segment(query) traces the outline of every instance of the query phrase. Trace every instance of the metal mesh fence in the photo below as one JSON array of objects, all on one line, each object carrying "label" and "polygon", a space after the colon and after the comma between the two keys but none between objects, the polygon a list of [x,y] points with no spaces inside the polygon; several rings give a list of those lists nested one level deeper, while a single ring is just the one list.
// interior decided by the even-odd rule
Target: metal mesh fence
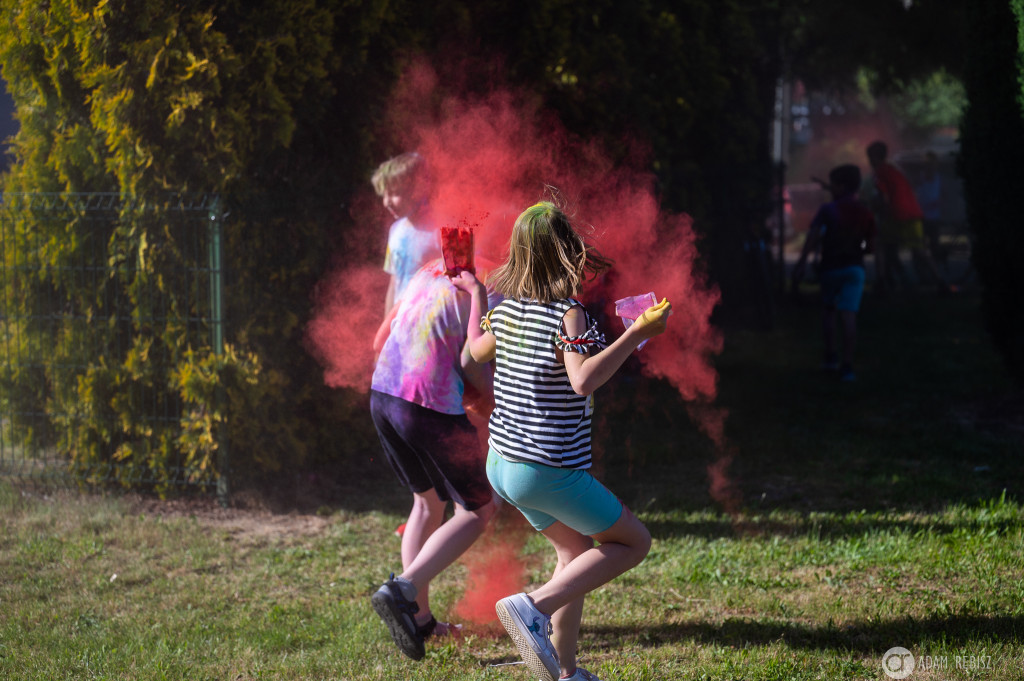
[{"label": "metal mesh fence", "polygon": [[[223,347],[221,236],[221,217],[215,196],[176,197],[153,205],[115,194],[7,194],[0,207],[0,476],[46,487],[120,487],[198,488],[226,493],[226,481],[210,475],[197,476],[170,444],[182,415],[181,397],[170,387],[168,375],[181,352],[220,353]],[[151,461],[140,464],[142,448]],[[162,449],[151,444],[162,439]]]}]

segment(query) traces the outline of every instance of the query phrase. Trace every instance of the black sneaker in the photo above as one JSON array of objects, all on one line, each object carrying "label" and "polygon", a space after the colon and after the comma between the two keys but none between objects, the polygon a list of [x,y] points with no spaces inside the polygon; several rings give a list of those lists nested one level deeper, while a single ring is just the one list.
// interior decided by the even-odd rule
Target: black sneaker
[{"label": "black sneaker", "polygon": [[371,602],[375,610],[387,626],[396,645],[406,656],[414,660],[421,660],[425,655],[424,638],[416,626],[414,616],[419,609],[419,604],[406,598],[393,574],[371,597]]}]

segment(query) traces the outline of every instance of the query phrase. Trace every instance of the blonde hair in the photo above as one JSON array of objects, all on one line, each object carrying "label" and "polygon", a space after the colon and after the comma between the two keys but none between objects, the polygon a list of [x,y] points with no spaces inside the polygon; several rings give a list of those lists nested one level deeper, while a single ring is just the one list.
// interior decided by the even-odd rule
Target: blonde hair
[{"label": "blonde hair", "polygon": [[512,230],[507,261],[495,270],[490,282],[495,289],[508,298],[529,299],[544,303],[567,298],[577,295],[588,274],[596,274],[609,268],[611,263],[593,249],[576,230],[565,212],[552,202],[543,201],[526,209],[517,219]]},{"label": "blonde hair", "polygon": [[386,191],[412,194],[425,193],[427,176],[425,161],[421,155],[415,152],[408,152],[389,159],[381,164],[372,175],[371,182],[377,195],[382,197]]}]

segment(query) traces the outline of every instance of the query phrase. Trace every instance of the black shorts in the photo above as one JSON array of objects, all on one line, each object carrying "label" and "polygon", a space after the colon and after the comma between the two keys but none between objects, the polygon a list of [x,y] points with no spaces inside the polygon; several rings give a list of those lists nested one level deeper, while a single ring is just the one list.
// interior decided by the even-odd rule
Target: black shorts
[{"label": "black shorts", "polygon": [[481,447],[476,430],[464,414],[454,415],[437,412],[397,397],[371,390],[370,406],[372,418],[388,461],[403,485],[416,494],[434,489],[441,500],[452,500],[470,511],[478,509],[492,500],[492,491],[486,476],[486,453]]}]

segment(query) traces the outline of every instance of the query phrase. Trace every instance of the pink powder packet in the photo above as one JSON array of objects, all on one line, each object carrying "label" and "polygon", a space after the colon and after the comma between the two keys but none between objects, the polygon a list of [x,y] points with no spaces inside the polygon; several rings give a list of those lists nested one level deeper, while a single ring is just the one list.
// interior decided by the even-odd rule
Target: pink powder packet
[{"label": "pink powder packet", "polygon": [[[623,319],[624,327],[628,329],[643,312],[649,308],[657,304],[657,299],[653,291],[643,295],[623,298],[615,302],[615,314]],[[641,350],[647,341],[645,340],[638,345],[637,350]]]}]

